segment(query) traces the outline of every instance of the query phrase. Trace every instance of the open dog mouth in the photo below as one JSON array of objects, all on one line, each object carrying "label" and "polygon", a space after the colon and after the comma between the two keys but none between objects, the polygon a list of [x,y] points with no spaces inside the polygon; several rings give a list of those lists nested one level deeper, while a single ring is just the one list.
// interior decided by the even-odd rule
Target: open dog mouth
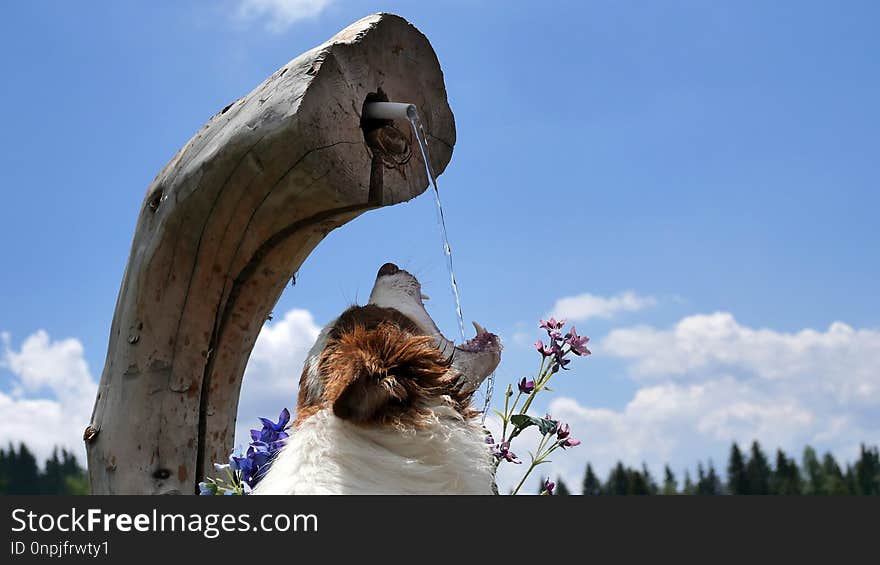
[{"label": "open dog mouth", "polygon": [[461,344],[454,346],[459,350],[476,353],[484,351],[490,348],[501,347],[500,340],[497,335],[489,332],[476,322],[472,322],[476,332],[476,336],[468,340]]},{"label": "open dog mouth", "polygon": [[451,359],[453,367],[462,377],[464,387],[476,389],[482,382],[499,364],[502,347],[500,337],[486,330],[480,323],[472,322],[477,333],[474,337],[458,345],[444,336],[426,310],[423,301],[429,298],[421,292],[421,285],[415,276],[391,263],[387,263],[380,268],[369,300],[369,304],[396,309],[415,323],[425,334],[434,337],[438,349]]}]

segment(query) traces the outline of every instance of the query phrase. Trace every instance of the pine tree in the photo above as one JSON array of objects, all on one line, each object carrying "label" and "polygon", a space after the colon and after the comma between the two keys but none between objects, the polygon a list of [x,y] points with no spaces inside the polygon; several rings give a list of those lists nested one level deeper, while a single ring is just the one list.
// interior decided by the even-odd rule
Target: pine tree
[{"label": "pine tree", "polygon": [[672,471],[667,464],[664,469],[664,480],[663,487],[661,493],[664,495],[674,495],[678,494],[677,486],[677,482],[675,477]]},{"label": "pine tree", "polygon": [[804,490],[805,494],[816,495],[820,495],[824,493],[824,486],[825,480],[823,470],[815,451],[812,447],[808,446],[803,450],[802,461],[802,466],[805,477]]},{"label": "pine tree", "polygon": [[695,494],[700,495],[705,494],[704,492],[706,477],[704,468],[702,462],[698,462],[697,469],[697,481],[695,487]]},{"label": "pine tree", "polygon": [[0,448],[0,493],[4,494],[9,493],[10,484],[11,460],[14,450],[10,443],[8,453],[5,448]]},{"label": "pine tree", "polygon": [[727,470],[727,490],[730,494],[737,495],[744,495],[749,494],[748,479],[746,472],[746,462],[737,444],[733,443],[731,448]]},{"label": "pine tree", "polygon": [[630,468],[626,468],[626,475],[627,485],[625,494],[634,495],[650,495],[651,491],[650,487],[644,476],[640,471]]},{"label": "pine tree", "polygon": [[591,465],[588,463],[586,470],[584,479],[582,485],[582,495],[598,495],[602,494],[602,486]]},{"label": "pine tree", "polygon": [[763,495],[770,494],[770,486],[771,470],[766,457],[757,441],[753,441],[749,460],[746,466],[746,472],[748,480],[748,487],[750,494]]},{"label": "pine tree", "polygon": [[61,483],[53,494],[67,494],[72,495],[89,494],[90,489],[87,472],[79,464],[75,456],[63,447],[60,452],[60,456],[59,472],[62,478]]},{"label": "pine tree", "polygon": [[0,447],[0,494],[88,494],[90,489],[86,472],[79,464],[74,455],[65,449],[53,450],[52,456],[46,460],[43,473],[39,471],[35,456],[23,443],[17,450],[10,444],[7,450]]},{"label": "pine tree", "polygon": [[696,488],[692,481],[688,470],[685,470],[684,481],[682,490],[680,494],[688,495],[692,495],[696,494]]},{"label": "pine tree", "polygon": [[53,449],[52,455],[45,463],[45,469],[41,478],[41,494],[64,494],[65,488],[65,477],[61,459],[59,457],[59,452],[57,447]]},{"label": "pine tree", "polygon": [[854,467],[847,463],[845,472],[843,474],[844,478],[844,482],[848,494],[854,495],[858,494],[859,490],[860,490]]},{"label": "pine tree", "polygon": [[830,495],[845,495],[850,493],[843,474],[839,466],[831,453],[827,452],[823,458],[822,463],[822,471],[824,478],[823,488],[821,494]]},{"label": "pine tree", "polygon": [[704,469],[702,462],[698,463],[698,479],[696,487],[696,494],[701,495],[718,495],[722,494],[722,487],[721,482],[714,468],[711,459],[708,464],[708,470]]},{"label": "pine tree", "polygon": [[611,495],[624,495],[628,494],[629,488],[629,479],[628,474],[621,461],[612,469],[603,488],[604,494]]},{"label": "pine tree", "polygon": [[854,467],[854,471],[857,487],[857,494],[864,495],[880,495],[880,451],[877,447],[867,448],[863,443],[860,447],[860,456]]},{"label": "pine tree", "polygon": [[556,487],[554,493],[556,495],[570,495],[571,493],[561,478],[557,478],[556,483]]},{"label": "pine tree", "polygon": [[710,458],[706,481],[705,494],[710,495],[719,495],[723,494],[723,487],[721,481]]},{"label": "pine tree", "polygon": [[20,444],[17,454],[10,444],[10,459],[8,463],[8,479],[7,494],[37,494],[41,492],[40,485],[40,479],[36,459],[32,452],[23,444]]},{"label": "pine tree", "polygon": [[658,485],[654,480],[646,464],[643,461],[642,470],[642,474],[643,478],[648,490],[648,494],[653,495],[657,495],[659,491]]},{"label": "pine tree", "polygon": [[798,495],[803,492],[802,481],[799,470],[796,463],[793,459],[789,459],[781,449],[778,449],[776,456],[776,465],[772,475],[771,488],[771,493],[779,495]]}]

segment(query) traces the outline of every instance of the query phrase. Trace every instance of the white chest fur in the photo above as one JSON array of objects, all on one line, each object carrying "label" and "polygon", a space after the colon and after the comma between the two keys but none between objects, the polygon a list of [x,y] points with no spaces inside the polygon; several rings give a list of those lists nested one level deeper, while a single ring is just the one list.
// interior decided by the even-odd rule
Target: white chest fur
[{"label": "white chest fur", "polygon": [[253,494],[492,494],[493,484],[490,458],[482,428],[474,422],[466,422],[452,409],[441,406],[434,410],[436,417],[427,428],[408,433],[387,429],[361,427],[335,417],[330,409],[323,410],[303,422],[296,428]]}]

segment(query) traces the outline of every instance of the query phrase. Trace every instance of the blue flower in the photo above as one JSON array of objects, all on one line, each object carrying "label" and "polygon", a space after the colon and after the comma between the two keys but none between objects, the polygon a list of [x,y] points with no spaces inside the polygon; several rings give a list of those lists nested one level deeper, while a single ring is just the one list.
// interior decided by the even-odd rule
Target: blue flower
[{"label": "blue flower", "polygon": [[281,411],[277,422],[264,418],[259,418],[263,425],[261,430],[250,430],[252,440],[247,450],[243,456],[230,455],[228,464],[215,464],[215,471],[220,472],[226,472],[232,475],[232,489],[212,483],[200,484],[200,490],[204,494],[216,494],[220,492],[226,495],[249,494],[268,470],[274,457],[284,445],[289,436],[285,430],[288,426],[290,419],[290,412],[286,408]]},{"label": "blue flower", "polygon": [[284,446],[284,442],[290,435],[284,431],[290,419],[290,412],[285,408],[281,412],[277,423],[265,418],[259,418],[263,424],[262,429],[258,430],[253,429],[249,432],[254,443],[261,443],[270,446],[270,450],[277,450]]},{"label": "blue flower", "polygon": [[279,419],[278,423],[275,423],[270,420],[266,418],[260,418],[261,422],[263,423],[264,427],[272,430],[276,432],[282,432],[286,428],[288,423],[290,419],[290,414],[287,408],[284,408],[279,415]]}]

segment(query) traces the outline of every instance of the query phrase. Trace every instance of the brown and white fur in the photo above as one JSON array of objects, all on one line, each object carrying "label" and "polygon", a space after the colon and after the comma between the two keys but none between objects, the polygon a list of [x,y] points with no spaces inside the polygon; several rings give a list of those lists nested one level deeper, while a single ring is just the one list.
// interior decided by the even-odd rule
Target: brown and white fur
[{"label": "brown and white fur", "polygon": [[419,281],[409,273],[388,262],[379,271],[368,305],[352,307],[324,328],[308,355],[301,378],[296,416],[290,437],[253,494],[492,494],[494,483],[485,432],[471,407],[471,395],[500,362],[501,341],[476,323],[477,337],[457,347],[443,336],[425,310]]}]

